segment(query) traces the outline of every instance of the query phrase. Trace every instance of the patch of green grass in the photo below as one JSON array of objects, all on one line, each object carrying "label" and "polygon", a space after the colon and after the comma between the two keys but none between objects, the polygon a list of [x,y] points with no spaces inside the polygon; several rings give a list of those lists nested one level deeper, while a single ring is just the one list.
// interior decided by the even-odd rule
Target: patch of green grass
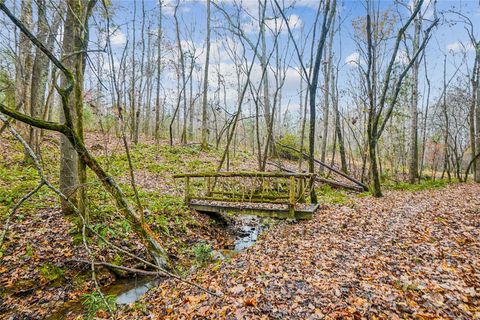
[{"label": "patch of green grass", "polygon": [[200,242],[194,247],[193,247],[192,251],[195,257],[195,259],[198,265],[203,266],[204,266],[213,260],[212,247],[204,242]]},{"label": "patch of green grass", "polygon": [[154,214],[148,216],[147,219],[148,224],[152,226],[152,225],[157,229],[167,235],[170,235],[169,223],[169,219],[167,216],[163,215]]},{"label": "patch of green grass", "polygon": [[53,264],[49,263],[46,263],[40,266],[40,273],[42,277],[50,282],[57,285],[62,283],[64,279],[64,273],[65,273],[63,269]]},{"label": "patch of green grass", "polygon": [[325,185],[318,189],[317,190],[317,196],[320,203],[335,204],[346,204],[349,198],[348,194],[341,190],[331,188],[330,186],[326,185]]},{"label": "patch of green grass", "polygon": [[411,191],[417,191],[437,189],[446,187],[449,183],[448,180],[444,179],[430,180],[431,179],[427,180],[423,180],[418,183],[414,184],[413,184],[406,182],[402,182],[387,184],[384,186],[388,189],[394,190]]},{"label": "patch of green grass", "polygon": [[108,310],[115,311],[116,309],[116,300],[115,296],[108,295],[103,297],[100,292],[96,291],[91,293],[83,295],[83,302],[85,313],[88,319],[92,319],[96,317],[97,312],[101,310],[108,311]]}]

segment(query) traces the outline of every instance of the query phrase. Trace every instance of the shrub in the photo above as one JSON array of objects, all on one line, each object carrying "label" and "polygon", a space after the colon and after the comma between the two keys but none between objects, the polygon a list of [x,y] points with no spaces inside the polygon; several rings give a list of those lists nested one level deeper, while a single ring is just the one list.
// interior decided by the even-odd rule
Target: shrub
[{"label": "shrub", "polygon": [[[291,149],[290,148],[293,148],[299,150],[301,150],[299,138],[292,134],[285,134],[283,137],[277,140],[278,144],[276,146],[276,151],[278,156],[285,159],[292,160],[297,160],[300,158],[301,154],[298,152]],[[305,147],[303,151],[305,152]]]},{"label": "shrub", "polygon": [[193,249],[193,252],[195,256],[195,260],[201,265],[204,265],[211,261],[213,257],[212,253],[212,249],[211,246],[203,242],[198,243]]},{"label": "shrub", "polygon": [[108,296],[104,296],[103,300],[101,293],[97,291],[91,292],[93,293],[83,295],[83,300],[84,309],[88,319],[92,319],[96,316],[97,312],[102,310],[105,311],[112,310],[113,312],[116,308],[116,298],[110,295]]}]

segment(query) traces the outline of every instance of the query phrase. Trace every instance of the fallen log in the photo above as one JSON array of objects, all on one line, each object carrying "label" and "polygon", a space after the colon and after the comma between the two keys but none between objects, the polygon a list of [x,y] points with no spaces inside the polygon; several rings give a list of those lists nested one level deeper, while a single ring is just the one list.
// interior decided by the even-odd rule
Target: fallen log
[{"label": "fallen log", "polygon": [[[357,192],[361,192],[364,191],[362,187],[358,186],[351,185],[344,183],[324,178],[316,176],[314,177],[315,181],[327,184],[334,188],[342,188],[350,190]],[[274,166],[286,172],[293,173],[296,171],[290,170],[278,164],[271,162],[267,162],[267,164]]]},{"label": "fallen log", "polygon": [[[313,161],[326,168],[343,177],[349,180],[354,183],[360,187],[361,187],[362,191],[367,191],[369,190],[368,186],[363,183],[360,181],[342,172],[328,165],[317,159],[313,158]],[[299,150],[295,148],[276,142],[279,146],[286,148],[299,153],[308,159],[310,156],[306,153],[302,152]]]}]

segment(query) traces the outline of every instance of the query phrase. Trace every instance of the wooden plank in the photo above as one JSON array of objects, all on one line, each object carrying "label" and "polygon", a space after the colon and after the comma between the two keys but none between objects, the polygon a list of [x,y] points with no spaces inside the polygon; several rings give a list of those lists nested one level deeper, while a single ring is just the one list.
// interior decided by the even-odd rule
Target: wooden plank
[{"label": "wooden plank", "polygon": [[298,210],[295,210],[294,216],[292,216],[288,208],[260,208],[252,206],[248,207],[243,207],[233,206],[226,204],[207,204],[191,203],[190,206],[191,208],[200,212],[226,213],[230,213],[235,212],[241,214],[251,214],[263,217],[278,218],[282,219],[293,218],[300,220],[309,219],[313,218],[313,214],[319,206],[318,204],[308,206]]},{"label": "wooden plank", "polygon": [[220,191],[214,191],[209,193],[214,194],[233,196],[239,196],[243,198],[241,199],[259,198],[270,199],[288,199],[289,197],[290,196],[284,195],[279,195],[263,194],[259,193],[255,194],[256,193],[250,194],[244,194],[236,192]]},{"label": "wooden plank", "polygon": [[185,173],[177,174],[173,175],[173,178],[181,178],[190,177],[194,178],[211,177],[244,177],[257,178],[255,177],[264,178],[283,178],[298,177],[296,178],[305,177],[310,177],[315,176],[315,174],[305,173],[300,173],[278,172],[255,172],[240,171],[236,172],[205,172],[189,173]]},{"label": "wooden plank", "polygon": [[199,200],[218,201],[231,202],[246,203],[250,202],[255,203],[262,203],[281,204],[287,204],[289,203],[284,200],[277,200],[261,199],[231,198],[224,197],[206,196],[191,196],[190,199],[193,200]]}]

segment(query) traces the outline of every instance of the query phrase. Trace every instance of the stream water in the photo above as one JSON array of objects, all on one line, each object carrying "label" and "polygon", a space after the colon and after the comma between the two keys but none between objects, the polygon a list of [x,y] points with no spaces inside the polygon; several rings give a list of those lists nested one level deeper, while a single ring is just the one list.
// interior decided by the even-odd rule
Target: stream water
[{"label": "stream water", "polygon": [[[256,216],[250,215],[240,215],[235,218],[232,226],[230,227],[235,235],[235,239],[232,246],[223,250],[223,255],[231,255],[242,251],[254,245],[262,231],[267,227],[262,219]],[[122,279],[118,280],[113,284],[103,289],[102,292],[106,295],[112,295],[116,297],[116,304],[129,304],[137,301],[152,288],[156,287],[161,281],[161,279],[149,277],[134,277],[136,278]],[[64,319],[69,316],[82,314],[83,310],[83,305],[80,300],[73,302],[68,302],[56,312],[49,317],[50,320]]]}]

